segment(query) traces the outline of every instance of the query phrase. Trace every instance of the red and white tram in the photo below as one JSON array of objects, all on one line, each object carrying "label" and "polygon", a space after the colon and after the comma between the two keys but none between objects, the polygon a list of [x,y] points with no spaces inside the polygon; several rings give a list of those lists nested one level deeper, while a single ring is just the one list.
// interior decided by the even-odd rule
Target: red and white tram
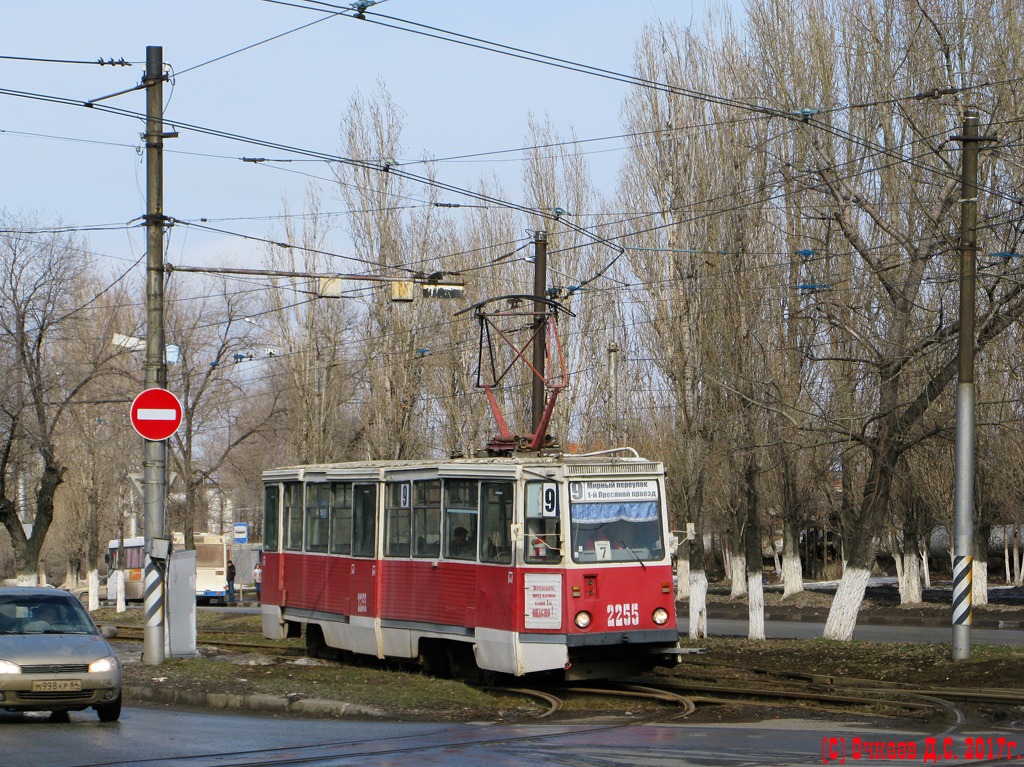
[{"label": "red and white tram", "polygon": [[374,461],[279,468],[265,472],[265,523],[262,618],[265,637],[298,636],[304,623],[307,644],[316,655],[344,651],[384,658],[418,659],[433,669],[450,664],[515,675],[562,670],[569,679],[629,672],[678,660],[678,637],[668,539],[663,464],[637,457],[524,455],[441,461]]}]

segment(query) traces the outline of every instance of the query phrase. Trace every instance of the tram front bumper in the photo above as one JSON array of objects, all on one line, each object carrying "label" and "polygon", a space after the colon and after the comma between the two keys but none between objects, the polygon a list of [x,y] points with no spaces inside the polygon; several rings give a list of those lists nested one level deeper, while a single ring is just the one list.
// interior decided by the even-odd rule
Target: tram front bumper
[{"label": "tram front bumper", "polygon": [[657,644],[674,645],[678,642],[679,634],[677,628],[658,629],[606,632],[592,632],[576,634],[567,634],[566,643],[568,647],[611,646],[616,645],[646,645]]}]

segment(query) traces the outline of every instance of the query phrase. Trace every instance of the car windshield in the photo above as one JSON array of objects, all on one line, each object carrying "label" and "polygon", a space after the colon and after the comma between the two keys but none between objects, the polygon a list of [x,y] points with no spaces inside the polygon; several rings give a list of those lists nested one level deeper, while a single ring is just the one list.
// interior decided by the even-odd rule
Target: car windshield
[{"label": "car windshield", "polygon": [[29,594],[23,595],[0,595],[0,635],[25,634],[57,634],[72,633],[96,634],[97,630],[91,619],[77,600],[72,597],[56,593],[52,595]]}]

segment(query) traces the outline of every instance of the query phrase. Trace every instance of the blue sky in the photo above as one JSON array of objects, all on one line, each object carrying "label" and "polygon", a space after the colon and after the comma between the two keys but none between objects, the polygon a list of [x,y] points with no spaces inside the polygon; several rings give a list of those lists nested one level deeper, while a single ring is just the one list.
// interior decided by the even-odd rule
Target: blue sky
[{"label": "blue sky", "polygon": [[[616,135],[626,85],[435,40],[338,16],[196,69],[190,68],[321,18],[309,0],[295,0],[296,7],[257,0],[177,0],[169,4],[138,0],[36,0],[5,4],[0,29],[0,56],[77,60],[127,59],[133,67],[103,67],[0,59],[0,88],[89,100],[129,88],[140,82],[147,45],[163,45],[164,58],[178,75],[165,89],[167,119],[327,152],[340,152],[339,123],[354,92],[372,93],[382,81],[407,116],[403,142],[408,157],[444,157],[523,146],[529,115],[547,116],[560,132],[586,138]],[[140,150],[141,122],[86,110],[0,94],[0,208],[76,225],[123,224],[144,213],[145,168]],[[601,1],[513,2],[390,0],[371,9],[377,12],[616,71],[631,72],[634,43],[644,25],[659,18],[685,24],[701,20],[705,0],[622,3]],[[300,208],[308,176],[240,161],[241,156],[271,156],[270,151],[184,131],[165,145],[165,213],[178,219],[232,219],[277,216],[287,200],[294,211]],[[247,241],[179,229],[171,234],[167,260],[181,264],[250,261],[259,247]],[[498,174],[517,203],[520,167],[510,155],[471,162],[444,163],[438,168],[441,181],[467,187],[482,175]],[[143,253],[144,236],[137,230],[89,233],[90,246],[117,270]],[[595,176],[603,194],[612,195],[620,151],[604,151],[591,156]],[[218,223],[218,227],[264,236],[278,225],[270,219]],[[137,91],[102,102],[143,113],[144,93]],[[285,167],[329,178],[329,169],[322,163],[301,162]],[[325,208],[344,209],[325,184]],[[592,145],[596,151],[622,147],[621,141]]]}]

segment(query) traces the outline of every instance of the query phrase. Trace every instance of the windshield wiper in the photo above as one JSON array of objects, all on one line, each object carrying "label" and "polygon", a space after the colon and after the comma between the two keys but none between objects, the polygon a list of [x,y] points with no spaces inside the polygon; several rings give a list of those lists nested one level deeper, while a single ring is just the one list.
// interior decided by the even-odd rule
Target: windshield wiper
[{"label": "windshield wiper", "polygon": [[621,547],[629,551],[632,555],[641,565],[644,571],[646,569],[646,565],[640,557],[632,548],[627,546],[620,538],[617,542]]}]

